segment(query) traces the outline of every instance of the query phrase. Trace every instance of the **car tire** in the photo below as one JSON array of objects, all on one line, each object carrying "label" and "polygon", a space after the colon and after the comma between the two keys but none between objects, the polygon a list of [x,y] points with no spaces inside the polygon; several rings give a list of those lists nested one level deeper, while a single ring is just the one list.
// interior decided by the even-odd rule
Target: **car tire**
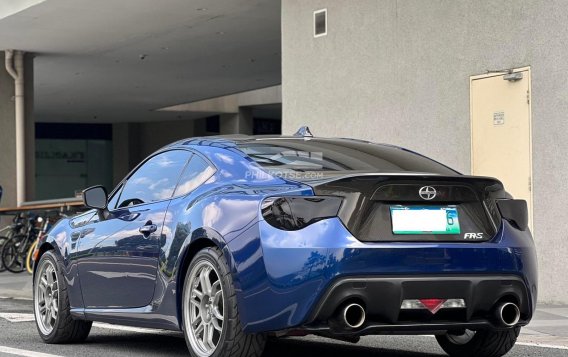
[{"label": "car tire", "polygon": [[197,253],[190,264],[185,277],[182,300],[183,329],[188,348],[192,357],[218,357],[223,356],[246,357],[258,357],[262,354],[266,341],[266,336],[262,334],[247,334],[243,332],[238,311],[236,295],[228,264],[222,252],[217,248],[205,248]]},{"label": "car tire", "polygon": [[448,334],[435,336],[441,348],[450,356],[469,357],[479,356],[490,357],[499,357],[505,355],[512,349],[515,344],[520,331],[520,327],[510,329],[497,331],[483,330],[473,332],[468,330],[462,335],[456,335]]},{"label": "car tire", "polygon": [[34,305],[34,313],[37,329],[43,341],[49,344],[58,344],[80,342],[84,341],[87,337],[90,331],[92,325],[92,321],[75,320],[71,317],[67,285],[62,273],[62,267],[55,254],[51,251],[47,251],[40,258],[34,277],[33,301]]}]

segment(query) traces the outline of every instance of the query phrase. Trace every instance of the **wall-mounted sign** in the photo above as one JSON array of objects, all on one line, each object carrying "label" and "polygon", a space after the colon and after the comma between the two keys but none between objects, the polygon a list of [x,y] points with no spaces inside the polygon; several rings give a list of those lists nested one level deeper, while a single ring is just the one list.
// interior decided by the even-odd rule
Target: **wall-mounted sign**
[{"label": "wall-mounted sign", "polygon": [[39,149],[36,153],[36,159],[45,160],[66,160],[67,163],[83,163],[85,160],[85,152],[77,151],[62,151],[54,150],[56,151],[49,150],[45,150],[39,151]]},{"label": "wall-mounted sign", "polygon": [[493,115],[493,125],[504,125],[505,118],[504,113],[505,112],[494,112]]}]

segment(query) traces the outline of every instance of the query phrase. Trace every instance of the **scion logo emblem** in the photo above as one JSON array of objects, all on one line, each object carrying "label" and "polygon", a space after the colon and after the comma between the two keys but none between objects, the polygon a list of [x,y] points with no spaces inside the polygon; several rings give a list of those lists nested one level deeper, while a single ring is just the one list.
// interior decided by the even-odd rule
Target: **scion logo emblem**
[{"label": "scion logo emblem", "polygon": [[435,198],[437,194],[437,192],[433,187],[429,186],[424,186],[419,189],[419,194],[422,199],[427,200],[431,200]]}]

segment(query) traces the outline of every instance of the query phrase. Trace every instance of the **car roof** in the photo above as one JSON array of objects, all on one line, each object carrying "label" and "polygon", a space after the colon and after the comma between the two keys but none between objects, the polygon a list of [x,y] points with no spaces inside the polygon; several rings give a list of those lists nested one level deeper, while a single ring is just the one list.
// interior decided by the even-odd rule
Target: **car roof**
[{"label": "car roof", "polygon": [[255,135],[234,134],[230,135],[221,135],[198,137],[183,139],[168,145],[165,148],[169,147],[190,145],[199,146],[230,147],[234,147],[240,144],[266,141],[281,140],[304,140],[323,141],[340,143],[343,141],[349,141],[379,145],[387,147],[403,148],[393,145],[382,143],[378,143],[366,140],[340,137],[333,138],[325,137],[306,137],[294,135]]}]

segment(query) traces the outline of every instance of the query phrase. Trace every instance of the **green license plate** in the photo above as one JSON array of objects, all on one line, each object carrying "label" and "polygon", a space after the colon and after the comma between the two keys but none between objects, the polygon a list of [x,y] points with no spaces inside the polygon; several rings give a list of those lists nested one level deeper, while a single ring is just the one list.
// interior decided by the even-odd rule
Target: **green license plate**
[{"label": "green license plate", "polygon": [[390,206],[392,226],[392,232],[395,234],[460,234],[460,228],[457,207],[453,206],[397,206]]}]

